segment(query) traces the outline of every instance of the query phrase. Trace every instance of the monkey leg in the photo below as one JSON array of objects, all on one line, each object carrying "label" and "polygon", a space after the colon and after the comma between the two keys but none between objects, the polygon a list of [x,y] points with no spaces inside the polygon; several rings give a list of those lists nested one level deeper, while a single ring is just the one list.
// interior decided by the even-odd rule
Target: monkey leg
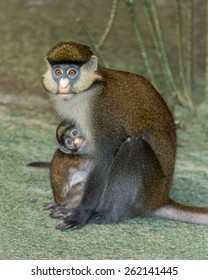
[{"label": "monkey leg", "polygon": [[148,216],[157,208],[164,204],[168,199],[168,181],[161,170],[160,165],[156,158],[154,153],[147,141],[147,138],[142,135],[138,138],[128,138],[121,146],[109,169],[105,187],[102,197],[94,215],[89,221],[93,223],[114,223],[127,218],[131,218],[137,216]]},{"label": "monkey leg", "polygon": [[74,159],[70,156],[65,154],[58,149],[57,149],[55,153],[51,162],[50,175],[50,180],[55,203],[58,205],[65,205],[66,203],[65,199],[66,199],[67,190],[66,190],[65,186],[67,182],[68,178],[68,171]]},{"label": "monkey leg", "polygon": [[107,166],[108,166],[107,162],[103,162],[103,164],[101,167],[99,164],[95,164],[92,171],[91,172],[88,177],[85,186],[85,190],[83,198],[80,205],[77,208],[73,209],[72,214],[64,219],[64,223],[61,224],[56,227],[57,229],[64,230],[68,229],[73,230],[77,229],[85,225],[94,213],[97,206],[101,197],[103,189],[104,189],[104,183],[106,178]]},{"label": "monkey leg", "polygon": [[148,143],[148,139],[145,135],[141,135],[141,137],[137,139],[133,138],[127,139],[120,148],[112,164],[108,175],[104,192],[95,213],[88,222],[97,223],[114,223],[126,218],[129,218],[137,216],[151,216],[184,222],[208,225],[208,208],[202,208],[183,205],[174,201],[169,198],[169,189],[170,181],[164,174],[161,169],[161,167],[151,147]]},{"label": "monkey leg", "polygon": [[[64,224],[58,226],[61,229],[76,229],[87,223],[114,223],[126,218],[134,217],[139,215],[144,216],[150,215],[154,210],[162,205],[166,202],[168,195],[168,189],[166,186],[168,182],[162,171],[153,151],[150,146],[146,141],[143,134],[140,138],[128,138],[121,146],[115,157],[109,166],[106,175],[103,190],[99,197],[93,200],[94,188],[90,189],[92,196],[87,192],[88,197],[84,197],[85,201],[82,201],[81,208],[77,208],[72,215],[68,217],[64,220]],[[91,202],[91,206],[94,205],[93,211],[89,206],[89,201]],[[98,180],[95,184],[99,184]]]},{"label": "monkey leg", "polygon": [[58,218],[62,219],[66,217],[71,214],[71,209],[77,207],[80,203],[82,198],[83,192],[84,184],[78,183],[74,180],[75,185],[71,185],[72,176],[75,177],[78,166],[81,168],[81,160],[77,157],[70,155],[65,154],[58,149],[55,153],[51,162],[50,174],[51,184],[52,189],[54,198],[54,202],[47,203],[43,206],[45,210],[51,210],[50,215],[53,218]]}]

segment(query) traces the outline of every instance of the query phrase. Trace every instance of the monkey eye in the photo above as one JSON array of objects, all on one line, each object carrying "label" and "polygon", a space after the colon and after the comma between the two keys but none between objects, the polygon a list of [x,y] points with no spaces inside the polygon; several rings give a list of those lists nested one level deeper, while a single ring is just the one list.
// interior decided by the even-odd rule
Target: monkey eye
[{"label": "monkey eye", "polygon": [[72,136],[76,137],[78,135],[78,131],[76,130],[74,130],[70,133],[72,133]]},{"label": "monkey eye", "polygon": [[58,76],[62,75],[62,71],[60,69],[56,69],[55,72],[56,76]]},{"label": "monkey eye", "polygon": [[68,75],[72,76],[72,77],[76,75],[77,73],[78,72],[74,69],[70,69],[68,72]]},{"label": "monkey eye", "polygon": [[72,139],[68,138],[66,141],[66,144],[70,146],[70,145],[74,144],[73,143]]}]

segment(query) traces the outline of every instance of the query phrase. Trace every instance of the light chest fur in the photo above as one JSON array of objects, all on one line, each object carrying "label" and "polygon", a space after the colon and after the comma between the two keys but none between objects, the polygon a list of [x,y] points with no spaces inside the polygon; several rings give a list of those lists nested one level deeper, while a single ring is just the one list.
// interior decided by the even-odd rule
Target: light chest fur
[{"label": "light chest fur", "polygon": [[73,96],[68,100],[62,100],[58,95],[52,94],[51,95],[51,99],[54,104],[55,109],[57,113],[62,120],[66,120],[67,119],[70,121],[74,122],[76,126],[82,133],[82,134],[86,140],[90,149],[92,149],[93,145],[93,141],[91,123],[91,109],[90,111],[91,101],[92,97],[96,94],[95,90],[89,90],[82,93],[78,93]]}]

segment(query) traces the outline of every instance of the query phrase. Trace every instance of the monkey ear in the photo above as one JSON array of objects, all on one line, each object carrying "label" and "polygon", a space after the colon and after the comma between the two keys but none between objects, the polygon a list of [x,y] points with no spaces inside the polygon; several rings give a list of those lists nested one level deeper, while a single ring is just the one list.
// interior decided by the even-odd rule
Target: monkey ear
[{"label": "monkey ear", "polygon": [[87,60],[86,65],[90,70],[95,72],[98,68],[98,60],[97,56],[93,55],[92,55],[88,61]]},{"label": "monkey ear", "polygon": [[51,66],[46,56],[44,59],[48,67],[50,68]]}]

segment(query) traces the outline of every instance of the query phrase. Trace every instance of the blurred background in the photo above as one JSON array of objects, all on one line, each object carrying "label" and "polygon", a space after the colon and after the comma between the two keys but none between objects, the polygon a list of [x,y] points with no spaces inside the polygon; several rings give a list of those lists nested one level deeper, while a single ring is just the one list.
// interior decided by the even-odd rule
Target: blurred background
[{"label": "blurred background", "polygon": [[46,97],[41,82],[41,76],[45,69],[44,58],[48,50],[59,41],[74,41],[90,45],[100,59],[102,65],[112,68],[130,71],[144,75],[156,86],[173,108],[176,103],[193,109],[193,103],[196,105],[204,102],[208,89],[206,84],[208,64],[207,60],[208,44],[207,34],[208,24],[207,0],[188,0],[184,1],[176,0],[136,0],[108,0],[104,1],[90,0],[55,1],[51,0],[0,0],[0,32],[1,36],[0,55],[0,79],[1,91],[5,91],[10,94],[22,95],[27,94],[41,94]]},{"label": "blurred background", "polygon": [[149,79],[166,100],[175,117],[179,144],[177,157],[175,177],[170,197],[188,205],[207,206],[208,196],[208,70],[208,0],[80,0],[0,0],[0,151],[0,210],[1,214],[0,229],[0,259],[125,259],[129,258],[140,259],[208,259],[208,234],[207,227],[154,219],[139,219],[130,220],[118,225],[101,226],[91,225],[72,234],[59,232],[54,229],[58,221],[51,219],[43,209],[43,203],[53,201],[48,170],[30,168],[25,165],[32,161],[50,161],[57,146],[55,132],[60,120],[57,116],[42,85],[42,76],[46,69],[44,59],[48,51],[59,41],[76,41],[90,46],[99,58],[102,65],[111,68],[134,72]]}]

